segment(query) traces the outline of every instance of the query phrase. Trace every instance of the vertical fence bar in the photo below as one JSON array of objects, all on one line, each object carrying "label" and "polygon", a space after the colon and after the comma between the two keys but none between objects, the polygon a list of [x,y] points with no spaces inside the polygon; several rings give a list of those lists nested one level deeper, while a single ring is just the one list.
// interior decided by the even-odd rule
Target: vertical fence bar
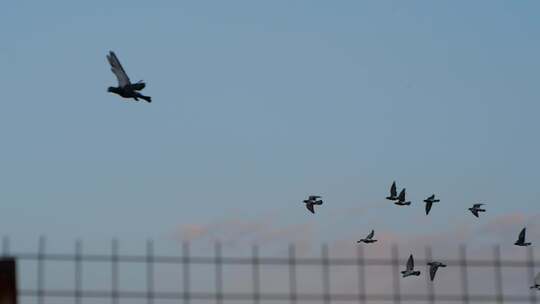
[{"label": "vertical fence bar", "polygon": [[[426,276],[425,274],[427,286],[428,299],[428,303],[433,304],[435,303],[435,294],[434,285],[430,277],[430,266],[426,264]],[[432,249],[430,246],[426,246],[425,251],[425,257],[427,262],[432,262],[433,260],[432,253]]]},{"label": "vertical fence bar", "polygon": [[[530,286],[534,286],[535,270],[534,248],[532,246],[528,246],[527,249],[527,267],[528,271],[527,272],[528,277],[527,279],[529,283],[530,281]],[[530,289],[529,298],[529,303],[537,303],[536,294],[537,291],[534,289]]]},{"label": "vertical fence bar", "polygon": [[45,252],[46,240],[44,236],[39,237],[38,245],[37,266],[37,304],[44,304],[44,289],[45,269],[44,264]]},{"label": "vertical fence bar", "polygon": [[289,247],[289,255],[288,259],[289,273],[289,285],[290,303],[292,304],[296,304],[297,302],[297,285],[296,262],[296,249],[294,244],[290,244]]},{"label": "vertical fence bar", "polygon": [[74,277],[75,287],[74,293],[75,303],[77,304],[81,304],[82,300],[81,294],[82,286],[82,242],[81,240],[77,240],[75,244],[75,257],[74,261],[75,265]]},{"label": "vertical fence bar", "polygon": [[322,267],[322,272],[323,294],[323,303],[328,304],[331,302],[330,291],[330,280],[329,257],[328,246],[327,244],[323,244],[321,249]]},{"label": "vertical fence bar", "polygon": [[495,283],[496,295],[497,303],[504,303],[503,279],[502,275],[501,262],[500,245],[495,245],[493,248],[494,267],[495,277]]},{"label": "vertical fence bar", "polygon": [[398,304],[401,303],[400,277],[399,266],[399,250],[397,245],[393,244],[391,248],[391,254],[393,273],[393,297],[394,303]]},{"label": "vertical fence bar", "polygon": [[222,252],[222,248],[221,244],[218,240],[215,244],[215,280],[215,292],[216,304],[222,304],[223,302],[223,271]]},{"label": "vertical fence bar", "polygon": [[259,304],[260,302],[260,269],[259,252],[258,247],[257,245],[253,245],[252,250],[252,266],[253,298],[254,304]]},{"label": "vertical fence bar", "polygon": [[362,246],[358,246],[357,249],[357,260],[358,282],[358,295],[359,303],[361,304],[365,304],[366,302],[366,297],[365,276],[364,250]]},{"label": "vertical fence bar", "polygon": [[118,289],[119,285],[118,256],[118,249],[119,245],[117,239],[113,239],[111,242],[111,300],[112,304],[118,304],[119,298],[119,294]]},{"label": "vertical fence bar", "polygon": [[0,303],[5,304],[17,304],[17,281],[16,266],[16,262],[15,258],[5,257],[0,260]]},{"label": "vertical fence bar", "polygon": [[146,278],[147,285],[146,296],[147,300],[147,304],[153,304],[154,300],[154,248],[153,241],[151,240],[147,240],[146,247],[146,268],[147,280]]},{"label": "vertical fence bar", "polygon": [[459,258],[460,264],[460,270],[461,280],[462,302],[466,304],[470,303],[469,302],[469,294],[468,275],[467,264],[466,249],[465,245],[461,245],[460,248],[460,255],[459,253],[460,259]]},{"label": "vertical fence bar", "polygon": [[183,303],[185,304],[189,304],[190,302],[191,297],[190,286],[190,247],[188,242],[184,241],[182,245],[182,258],[183,262],[182,266],[183,282]]}]

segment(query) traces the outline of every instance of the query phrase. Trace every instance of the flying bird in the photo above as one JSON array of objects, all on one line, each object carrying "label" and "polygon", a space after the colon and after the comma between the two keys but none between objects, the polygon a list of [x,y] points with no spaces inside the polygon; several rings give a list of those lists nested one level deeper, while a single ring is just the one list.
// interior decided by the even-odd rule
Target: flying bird
[{"label": "flying bird", "polygon": [[539,273],[535,276],[534,281],[534,285],[529,288],[531,289],[535,289],[540,290],[540,273]]},{"label": "flying bird", "polygon": [[398,199],[397,194],[396,182],[394,181],[391,186],[390,191],[390,195],[385,199],[390,200],[394,201]]},{"label": "flying bird", "polygon": [[428,215],[432,207],[433,203],[441,202],[440,201],[439,199],[435,199],[435,194],[434,194],[423,201],[426,203],[425,209],[426,213],[426,215]]},{"label": "flying bird", "polygon": [[408,260],[406,265],[406,269],[403,271],[401,271],[402,276],[403,278],[414,275],[414,276],[418,276],[420,275],[420,271],[415,271],[414,268],[414,262],[413,255],[411,254]]},{"label": "flying bird", "polygon": [[108,92],[114,93],[119,95],[125,98],[132,98],[138,101],[138,97],[150,103],[151,101],[151,97],[142,95],[138,91],[144,90],[146,83],[142,81],[132,84],[129,78],[117,57],[113,51],[110,51],[107,58],[111,66],[111,71],[116,75],[118,82],[118,87],[109,87]]},{"label": "flying bird", "polygon": [[374,237],[374,230],[372,230],[364,239],[360,239],[357,243],[362,243],[362,242],[367,244],[377,242],[377,240],[372,238]]},{"label": "flying bird", "polygon": [[319,198],[321,198],[320,196],[312,195],[308,196],[308,199],[302,201],[306,204],[306,207],[310,212],[314,214],[315,213],[314,206],[315,205],[322,205],[323,203],[323,201]]},{"label": "flying bird", "polygon": [[411,202],[410,201],[406,201],[406,188],[402,189],[398,197],[396,202],[394,202],[394,204],[402,206],[407,206],[411,204]]},{"label": "flying bird", "polygon": [[446,267],[446,265],[440,262],[434,261],[435,262],[430,262],[426,264],[430,266],[430,277],[431,281],[433,281],[435,277],[437,271],[439,267]]},{"label": "flying bird", "polygon": [[526,230],[526,228],[523,228],[519,234],[518,239],[514,244],[518,246],[528,246],[532,244],[529,242],[525,242]]},{"label": "flying bird", "polygon": [[469,208],[468,208],[474,216],[478,218],[479,216],[479,212],[485,212],[486,210],[480,207],[485,204],[474,204],[473,207]]}]

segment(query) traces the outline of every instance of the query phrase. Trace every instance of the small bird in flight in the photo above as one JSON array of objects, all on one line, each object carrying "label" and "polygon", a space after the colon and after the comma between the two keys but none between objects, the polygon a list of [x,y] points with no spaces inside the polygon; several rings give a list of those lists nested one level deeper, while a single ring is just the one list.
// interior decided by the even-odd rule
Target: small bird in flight
[{"label": "small bird in flight", "polygon": [[526,230],[526,228],[523,228],[519,234],[518,239],[514,244],[518,246],[528,246],[532,244],[529,242],[525,242]]},{"label": "small bird in flight", "polygon": [[529,288],[531,289],[535,289],[540,290],[540,273],[539,273],[535,276],[534,281],[534,285]]},{"label": "small bird in flight", "polygon": [[402,276],[403,278],[414,275],[414,276],[418,276],[420,275],[420,271],[415,271],[414,268],[414,262],[413,255],[411,254],[408,260],[406,265],[406,269],[403,271],[401,271]]},{"label": "small bird in flight", "polygon": [[396,182],[394,181],[391,186],[390,191],[390,195],[385,199],[390,200],[394,201],[398,199],[397,194]]},{"label": "small bird in flight", "polygon": [[426,264],[430,266],[430,280],[433,281],[435,277],[435,275],[439,267],[446,267],[446,265],[440,262],[434,261],[435,262],[430,262]]},{"label": "small bird in flight", "polygon": [[306,207],[310,212],[314,214],[315,213],[314,209],[314,205],[322,205],[323,203],[323,202],[320,198],[322,197],[320,196],[314,195],[310,195],[307,199],[303,201],[306,205]]},{"label": "small bird in flight", "polygon": [[367,244],[377,242],[377,240],[372,238],[374,237],[374,230],[372,230],[366,237],[365,239],[361,239],[356,243],[362,243],[362,242]]},{"label": "small bird in flight", "polygon": [[114,52],[110,51],[107,58],[111,66],[111,71],[116,75],[118,82],[118,87],[109,87],[108,92],[114,93],[119,95],[125,98],[132,98],[138,101],[138,97],[150,103],[151,101],[151,97],[142,95],[138,92],[144,89],[146,85],[144,81],[140,81],[134,84],[131,83],[130,80],[122,66]]},{"label": "small bird in flight", "polygon": [[411,202],[410,201],[406,201],[406,188],[402,189],[398,197],[396,202],[394,202],[394,204],[402,206],[407,206],[411,204]]},{"label": "small bird in flight", "polygon": [[469,208],[468,208],[474,216],[478,218],[479,216],[479,212],[485,212],[486,210],[481,208],[481,206],[485,204],[474,204],[473,207]]},{"label": "small bird in flight", "polygon": [[428,215],[432,207],[433,203],[441,202],[440,201],[439,199],[435,199],[435,194],[434,194],[423,201],[426,203],[425,209],[426,213],[426,215]]}]

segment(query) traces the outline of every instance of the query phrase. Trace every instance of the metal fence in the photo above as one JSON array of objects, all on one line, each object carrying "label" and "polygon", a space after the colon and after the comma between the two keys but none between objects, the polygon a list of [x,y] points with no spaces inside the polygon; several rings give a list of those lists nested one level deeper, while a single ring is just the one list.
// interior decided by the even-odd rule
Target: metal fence
[{"label": "metal fence", "polygon": [[[2,251],[4,257],[13,256],[19,264],[28,261],[35,262],[36,268],[31,274],[35,279],[35,288],[28,288],[19,284],[18,296],[30,303],[55,303],[51,299],[65,298],[70,303],[87,303],[97,299],[102,303],[111,303],[128,302],[132,300],[152,304],[165,300],[169,303],[236,303],[241,302],[258,304],[262,302],[289,303],[307,302],[330,303],[340,302],[357,303],[400,303],[404,302],[431,303],[443,302],[464,303],[480,302],[485,303],[537,303],[537,297],[534,289],[521,295],[505,295],[503,291],[503,273],[506,268],[519,269],[523,271],[524,280],[531,281],[534,276],[535,259],[532,246],[526,249],[526,258],[521,261],[501,259],[500,248],[495,246],[492,253],[492,258],[479,260],[468,258],[466,248],[461,246],[458,259],[443,261],[450,267],[459,269],[460,292],[455,294],[440,294],[435,292],[434,284],[426,279],[425,292],[414,294],[402,293],[400,271],[407,257],[399,257],[398,246],[392,246],[390,258],[377,258],[365,257],[363,247],[358,245],[355,257],[347,258],[330,257],[328,245],[322,245],[320,256],[313,258],[297,257],[295,245],[289,245],[287,257],[268,257],[260,256],[258,246],[253,245],[250,257],[227,257],[222,255],[222,246],[219,242],[215,243],[212,257],[197,256],[190,254],[190,243],[183,243],[181,251],[177,256],[155,255],[153,241],[146,242],[146,254],[132,255],[119,254],[118,241],[112,240],[110,254],[83,254],[82,242],[77,241],[72,253],[53,253],[46,250],[46,238],[40,238],[37,252],[10,252],[9,239],[3,238]],[[145,267],[145,288],[136,292],[119,289],[120,263],[139,263]],[[74,288],[58,289],[46,289],[45,278],[46,264],[52,261],[71,264],[74,269],[73,273],[61,273],[61,275],[72,277]],[[93,269],[83,269],[83,262],[99,262],[108,265],[110,273],[110,288],[96,290],[85,288],[83,281],[83,272]],[[345,266],[354,268],[357,276],[357,291],[353,293],[340,293],[332,292],[330,270],[337,266]],[[386,293],[372,293],[366,290],[366,268],[371,266],[387,266],[392,270],[391,289]],[[229,292],[224,290],[224,281],[231,278],[224,276],[223,267],[243,265],[250,268],[250,278],[245,292]],[[261,283],[261,266],[269,267],[280,266],[286,273],[288,288],[282,292],[272,293],[266,292]],[[178,286],[177,292],[163,291],[156,284],[155,265],[167,265],[178,268],[183,283]],[[321,271],[321,285],[318,293],[303,293],[298,291],[298,279],[297,272],[303,267],[318,267]],[[484,268],[494,272],[490,276],[495,287],[495,294],[477,294],[470,290],[470,272],[472,268]],[[211,284],[213,292],[193,291],[191,285],[194,265],[206,265],[212,268],[213,276],[207,280],[207,284]],[[424,272],[426,263],[431,260],[431,248],[425,248],[424,259],[417,259],[416,263]]]}]

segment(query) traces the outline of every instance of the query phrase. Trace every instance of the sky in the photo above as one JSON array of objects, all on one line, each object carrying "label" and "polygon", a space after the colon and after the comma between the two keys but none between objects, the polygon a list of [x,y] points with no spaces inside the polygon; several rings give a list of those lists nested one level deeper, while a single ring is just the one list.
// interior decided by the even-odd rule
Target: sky
[{"label": "sky", "polygon": [[[513,243],[514,239],[481,238],[486,226],[510,216],[512,225],[503,234],[511,238],[538,215],[540,168],[538,81],[540,42],[539,2],[533,1],[407,1],[153,1],[20,1],[3,2],[0,12],[0,81],[2,88],[1,118],[0,233],[9,236],[16,251],[35,247],[38,236],[45,234],[58,250],[69,248],[78,237],[95,249],[116,237],[138,249],[148,237],[167,244],[186,239],[200,242],[202,249],[217,238],[233,243],[270,242],[274,244],[301,241],[325,242],[354,241],[373,229],[402,241],[431,233],[438,235],[468,227],[466,233],[478,232],[475,237],[449,240],[471,242]],[[113,49],[133,81],[146,80],[144,93],[153,97],[152,104],[129,102],[105,91],[117,82],[104,56]],[[397,207],[384,199],[394,179],[414,203],[409,207]],[[321,194],[325,202],[312,216],[301,202],[309,194]],[[421,201],[434,192],[441,200],[426,218]],[[487,213],[477,220],[466,209],[476,202],[486,203]]]}]

